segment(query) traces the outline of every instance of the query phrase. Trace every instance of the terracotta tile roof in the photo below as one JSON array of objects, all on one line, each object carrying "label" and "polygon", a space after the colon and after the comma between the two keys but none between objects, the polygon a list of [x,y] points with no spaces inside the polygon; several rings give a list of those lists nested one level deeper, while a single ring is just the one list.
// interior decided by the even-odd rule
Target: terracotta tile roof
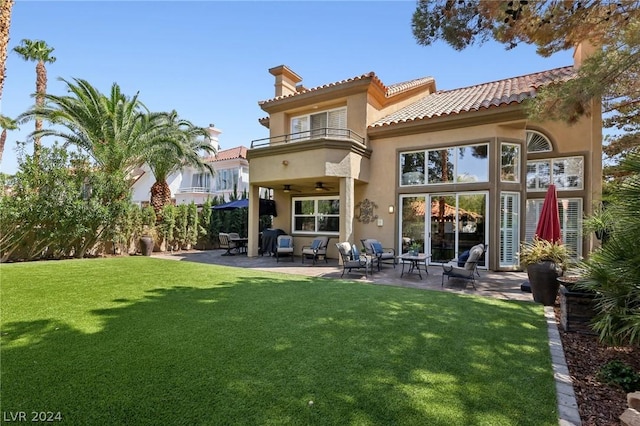
[{"label": "terracotta tile roof", "polygon": [[420,78],[387,86],[385,91],[386,97],[389,97],[420,86],[434,82],[434,77],[423,77]]},{"label": "terracotta tile roof", "polygon": [[438,91],[373,123],[368,127],[378,127],[400,123],[485,109],[516,103],[520,103],[524,100],[535,96],[536,91],[539,87],[553,83],[566,81],[576,76],[573,66],[569,66],[501,80],[453,90]]},{"label": "terracotta tile roof", "polygon": [[343,80],[308,89],[302,86],[297,86],[297,92],[290,94],[276,97],[266,100],[258,102],[259,105],[262,105],[279,100],[293,97],[312,92],[317,92],[337,86],[344,85],[353,82],[367,79],[371,79],[373,83],[379,86],[385,93],[385,97],[390,97],[419,86],[431,83],[434,81],[433,77],[424,77],[400,83],[394,84],[389,86],[385,86],[380,79],[376,76],[374,72],[369,72],[369,73]]},{"label": "terracotta tile roof", "polygon": [[205,161],[220,161],[233,159],[242,158],[246,159],[247,155],[247,147],[243,146],[239,146],[230,149],[218,151],[215,156],[211,156],[207,157]]}]

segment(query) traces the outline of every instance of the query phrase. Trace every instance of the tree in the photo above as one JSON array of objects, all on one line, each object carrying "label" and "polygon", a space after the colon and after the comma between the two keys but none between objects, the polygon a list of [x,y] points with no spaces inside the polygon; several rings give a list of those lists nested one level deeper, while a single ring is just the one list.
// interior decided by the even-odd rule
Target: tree
[{"label": "tree", "polygon": [[0,0],[0,100],[2,99],[2,95],[6,73],[6,66],[7,52],[10,36],[9,38],[11,16],[14,0]]},{"label": "tree", "polygon": [[143,159],[149,166],[155,177],[155,181],[151,188],[151,197],[150,201],[159,219],[164,206],[171,202],[171,191],[166,179],[173,173],[189,165],[197,169],[214,173],[211,163],[205,162],[201,154],[206,153],[214,153],[215,149],[207,140],[208,133],[206,129],[193,125],[190,121],[179,118],[176,110],[171,113],[157,117],[162,127],[162,131],[158,132],[152,143],[148,144],[143,155]]},{"label": "tree", "polygon": [[[47,85],[47,73],[45,64],[55,62],[56,58],[50,55],[54,49],[41,40],[34,40],[22,39],[21,45],[14,47],[14,51],[20,55],[26,61],[36,61],[36,107],[43,107]],[[34,155],[37,161],[38,152],[40,148],[40,136],[34,136]],[[35,118],[35,131],[37,132],[42,129],[42,119]]]},{"label": "tree", "polygon": [[81,257],[95,253],[102,243],[112,240],[121,219],[125,214],[129,199],[120,197],[127,189],[122,175],[105,173],[92,167],[86,154],[71,152],[54,144],[51,148],[43,147],[38,163],[32,155],[20,160],[18,171],[12,179],[12,193],[0,197],[0,260],[35,260],[45,258]]},{"label": "tree", "polygon": [[539,89],[535,99],[528,104],[528,115],[538,119],[560,119],[570,123],[591,112],[590,103],[592,99],[603,99],[604,127],[624,130],[625,144],[640,145],[640,80],[636,77],[640,71],[640,0],[619,2],[595,0],[578,2],[558,0],[516,1],[461,0],[420,0],[412,19],[413,34],[419,44],[429,45],[438,40],[443,40],[459,51],[470,45],[493,39],[511,48],[523,43],[536,45],[538,53],[545,57],[560,51],[570,49],[585,41],[600,48],[585,60],[573,79],[563,85],[552,85]]},{"label": "tree", "polygon": [[108,173],[122,172],[126,174],[142,163],[144,150],[166,127],[163,121],[158,118],[161,114],[151,113],[138,98],[138,94],[130,98],[122,93],[119,86],[114,82],[108,97],[101,93],[84,79],[74,79],[73,82],[61,79],[66,84],[69,95],[59,96],[51,94],[44,95],[46,101],[43,107],[37,106],[20,115],[17,119],[21,122],[40,118],[57,124],[57,128],[47,128],[35,131],[30,135],[34,137],[53,136],[63,140],[66,146],[75,145],[89,154],[98,166]]},{"label": "tree", "polygon": [[581,263],[582,274],[587,280],[581,286],[596,293],[597,313],[593,327],[599,334],[601,340],[613,344],[627,344],[640,345],[640,316],[638,312],[640,305],[640,294],[639,290],[640,266],[638,259],[638,239],[640,235],[640,196],[640,152],[632,152],[622,162],[622,168],[630,174],[614,189],[611,202],[603,208],[598,216],[588,218],[586,222],[596,230],[605,231],[607,235],[600,248],[592,253],[588,259]]},{"label": "tree", "polygon": [[2,128],[2,132],[0,134],[0,163],[1,163],[5,145],[7,134],[7,130],[14,130],[18,128],[17,123],[13,120],[8,117],[4,116],[0,114],[0,128]]}]

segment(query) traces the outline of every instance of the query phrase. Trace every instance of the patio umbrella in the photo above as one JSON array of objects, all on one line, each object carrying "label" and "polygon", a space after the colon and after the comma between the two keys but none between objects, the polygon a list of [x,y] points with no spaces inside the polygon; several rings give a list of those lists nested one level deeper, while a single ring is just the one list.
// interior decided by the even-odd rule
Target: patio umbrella
[{"label": "patio umbrella", "polygon": [[[233,210],[241,208],[249,208],[249,200],[245,198],[245,199],[236,200],[223,204],[216,205],[211,208],[218,210]],[[264,199],[260,199],[259,215],[266,215],[277,216],[275,201],[271,200]]]},{"label": "patio umbrella", "polygon": [[561,235],[559,214],[556,189],[555,185],[551,184],[548,189],[544,200],[539,220],[537,226],[535,234],[536,237],[552,242],[561,242]]},{"label": "patio umbrella", "polygon": [[238,200],[234,200],[227,203],[217,205],[213,206],[213,209],[218,210],[234,210],[240,208],[248,208],[249,204],[249,200],[247,199],[240,199]]}]

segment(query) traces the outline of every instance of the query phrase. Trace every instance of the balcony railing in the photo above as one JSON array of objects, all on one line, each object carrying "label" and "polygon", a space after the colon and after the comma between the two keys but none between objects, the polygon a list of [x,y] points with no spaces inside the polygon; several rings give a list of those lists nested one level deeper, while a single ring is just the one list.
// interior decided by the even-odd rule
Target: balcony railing
[{"label": "balcony railing", "polygon": [[178,191],[180,193],[213,193],[217,192],[213,189],[215,188],[205,187],[182,187],[184,188],[179,188]]},{"label": "balcony railing", "polygon": [[327,139],[351,141],[364,145],[366,145],[365,138],[350,129],[328,128],[321,128],[311,130],[283,135],[255,140],[251,141],[251,148],[258,148],[280,144],[293,143],[317,139]]}]

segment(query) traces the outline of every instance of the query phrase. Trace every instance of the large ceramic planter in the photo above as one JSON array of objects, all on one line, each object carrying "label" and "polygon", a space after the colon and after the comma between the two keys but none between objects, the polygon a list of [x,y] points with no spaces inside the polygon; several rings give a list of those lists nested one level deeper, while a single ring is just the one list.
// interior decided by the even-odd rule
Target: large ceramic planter
[{"label": "large ceramic planter", "polygon": [[535,302],[541,303],[546,306],[554,306],[560,284],[557,279],[561,275],[561,271],[553,261],[543,261],[537,263],[528,265],[527,270],[532,294]]},{"label": "large ceramic planter", "polygon": [[154,245],[154,241],[152,237],[148,236],[142,236],[140,239],[140,243],[141,251],[144,256],[150,256],[153,250]]}]

